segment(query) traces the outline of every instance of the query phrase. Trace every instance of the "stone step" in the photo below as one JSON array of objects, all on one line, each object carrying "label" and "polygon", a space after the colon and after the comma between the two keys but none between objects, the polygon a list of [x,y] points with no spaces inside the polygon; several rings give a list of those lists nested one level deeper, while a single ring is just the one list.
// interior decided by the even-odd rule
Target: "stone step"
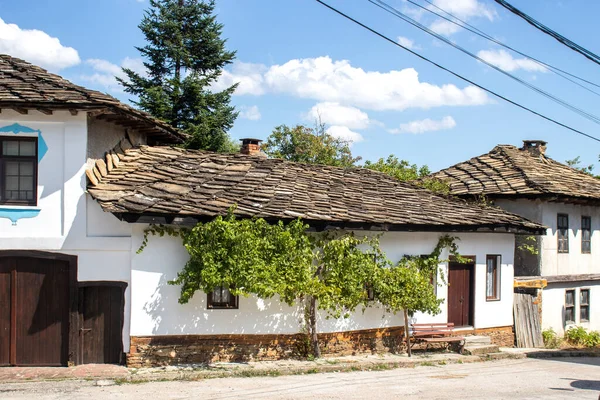
[{"label": "stone step", "polygon": [[491,338],[488,336],[478,336],[472,335],[470,336],[464,336],[465,340],[465,344],[466,346],[471,345],[490,345],[491,343]]},{"label": "stone step", "polygon": [[482,355],[491,353],[495,353],[499,352],[499,346],[495,345],[467,345],[469,346],[465,346],[463,350],[463,354],[470,355]]}]

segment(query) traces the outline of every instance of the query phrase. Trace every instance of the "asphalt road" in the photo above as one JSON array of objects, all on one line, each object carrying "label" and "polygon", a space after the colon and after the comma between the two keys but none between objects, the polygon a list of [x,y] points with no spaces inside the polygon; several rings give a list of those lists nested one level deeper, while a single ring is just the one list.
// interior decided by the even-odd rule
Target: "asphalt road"
[{"label": "asphalt road", "polygon": [[64,399],[74,400],[117,399],[143,399],[147,400],[174,399],[404,399],[600,399],[600,358],[571,358],[507,360],[492,362],[444,365],[382,371],[301,375],[296,376],[212,379],[196,382],[160,382],[106,386],[99,386],[89,381],[74,381],[4,384],[0,384],[0,399]]}]

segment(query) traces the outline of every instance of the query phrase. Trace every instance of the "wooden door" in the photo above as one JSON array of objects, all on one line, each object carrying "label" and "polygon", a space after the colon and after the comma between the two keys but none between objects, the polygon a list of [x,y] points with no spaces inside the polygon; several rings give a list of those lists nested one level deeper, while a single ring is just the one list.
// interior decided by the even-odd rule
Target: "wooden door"
[{"label": "wooden door", "polygon": [[449,262],[448,285],[448,322],[452,322],[456,326],[473,326],[473,289],[474,287],[473,282],[474,264],[462,264]]},{"label": "wooden door", "polygon": [[0,322],[2,326],[0,330],[0,364],[26,366],[66,366],[68,361],[69,329],[70,270],[68,262],[60,260],[30,257],[0,257]]},{"label": "wooden door", "polygon": [[10,365],[11,331],[11,271],[9,268],[7,263],[3,263],[0,258],[0,366]]},{"label": "wooden door", "polygon": [[82,364],[97,363],[106,363],[117,364],[121,363],[123,354],[122,333],[124,318],[124,296],[125,284],[116,283],[109,284],[94,283],[94,286],[81,286],[79,295],[82,326],[80,330],[80,337],[82,360]]}]

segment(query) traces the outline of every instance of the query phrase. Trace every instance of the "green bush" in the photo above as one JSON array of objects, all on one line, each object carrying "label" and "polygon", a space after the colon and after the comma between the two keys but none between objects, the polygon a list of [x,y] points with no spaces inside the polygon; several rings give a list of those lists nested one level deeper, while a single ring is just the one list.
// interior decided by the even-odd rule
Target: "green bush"
[{"label": "green bush", "polygon": [[554,349],[559,347],[561,343],[561,340],[556,333],[552,328],[550,328],[543,331],[542,330],[542,335],[545,347]]},{"label": "green bush", "polygon": [[595,347],[600,346],[600,333],[596,331],[587,332],[584,327],[573,327],[568,329],[565,333],[565,340],[571,344],[576,345],[588,347]]}]

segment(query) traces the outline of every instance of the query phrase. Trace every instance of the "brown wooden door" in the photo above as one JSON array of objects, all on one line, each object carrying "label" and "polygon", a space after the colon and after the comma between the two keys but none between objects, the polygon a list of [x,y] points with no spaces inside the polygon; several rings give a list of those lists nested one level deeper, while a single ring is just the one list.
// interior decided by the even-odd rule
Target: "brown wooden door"
[{"label": "brown wooden door", "polygon": [[449,264],[448,283],[448,322],[454,323],[455,326],[473,326],[473,321],[472,315],[473,313],[473,278],[474,264],[461,264],[452,262]]},{"label": "brown wooden door", "polygon": [[82,326],[80,330],[82,364],[97,363],[108,363],[117,364],[121,363],[123,354],[122,333],[124,317],[124,296],[125,284],[116,283],[116,285],[98,285],[81,287],[79,297]]},{"label": "brown wooden door", "polygon": [[0,331],[0,364],[26,366],[67,366],[69,337],[69,301],[70,297],[69,286],[70,278],[68,261],[30,257],[0,257],[0,323],[2,327]]}]

